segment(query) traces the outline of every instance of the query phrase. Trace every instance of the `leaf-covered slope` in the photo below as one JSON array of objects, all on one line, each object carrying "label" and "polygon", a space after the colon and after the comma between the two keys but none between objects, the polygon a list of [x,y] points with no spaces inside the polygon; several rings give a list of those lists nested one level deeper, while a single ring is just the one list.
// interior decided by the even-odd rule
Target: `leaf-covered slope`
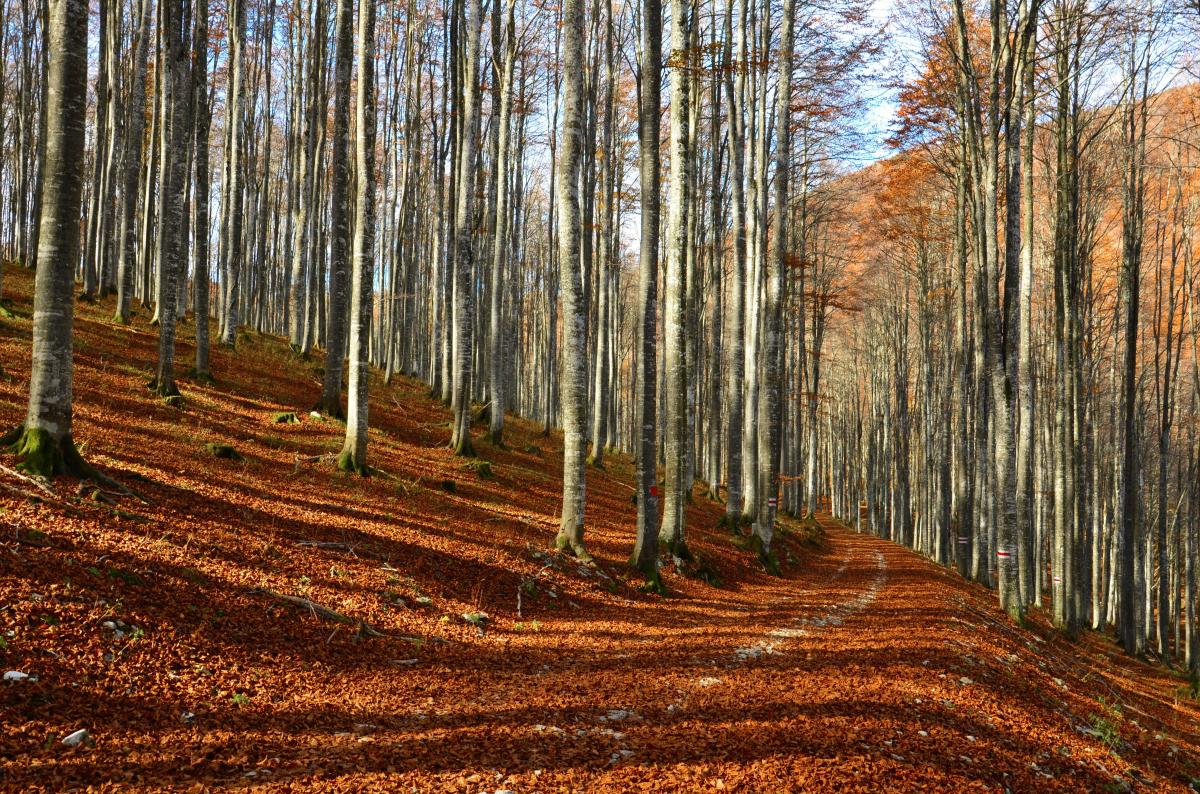
[{"label": "leaf-covered slope", "polygon": [[[1069,646],[1037,621],[1028,632],[1007,624],[985,592],[893,545],[827,524],[820,532],[794,526],[779,547],[784,578],[771,578],[716,524],[721,511],[698,495],[689,513],[690,542],[702,558],[689,577],[668,569],[669,599],[640,593],[623,564],[631,547],[634,521],[629,460],[613,455],[604,471],[588,469],[588,537],[596,569],[550,553],[559,499],[560,445],[529,422],[511,421],[508,450],[475,441],[491,472],[471,468],[445,450],[449,415],[415,379],[372,384],[371,479],[344,476],[332,466],[343,427],[309,414],[320,390],[318,360],[302,361],[275,337],[242,334],[236,352],[214,350],[215,385],[181,382],[183,407],[165,405],[146,390],[156,345],[143,313],[129,328],[111,324],[112,306],[80,304],[76,328],[76,438],[88,459],[146,498],[144,502],[61,479],[45,490],[10,471],[0,472],[0,667],[30,677],[0,682],[0,787],[54,790],[91,784],[143,790],[258,786],[283,789],[524,791],[666,789],[900,790],[922,786],[951,790],[1182,790],[1198,774],[1195,703],[1178,699],[1179,679],[1123,658],[1099,636]],[[31,275],[6,267],[5,281],[15,318],[0,321],[0,423],[14,426],[22,417],[28,369]],[[61,741],[81,729],[88,733],[73,747]]]}]

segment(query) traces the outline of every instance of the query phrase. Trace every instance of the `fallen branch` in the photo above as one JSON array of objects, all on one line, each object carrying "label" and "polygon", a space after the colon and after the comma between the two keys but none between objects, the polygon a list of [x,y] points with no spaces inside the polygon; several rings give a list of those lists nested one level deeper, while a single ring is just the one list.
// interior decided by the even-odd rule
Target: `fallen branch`
[{"label": "fallen branch", "polygon": [[343,551],[354,554],[354,546],[348,543],[340,542],[332,542],[309,540],[297,541],[297,545],[303,547],[309,547],[322,549]]},{"label": "fallen branch", "polygon": [[306,609],[315,616],[324,619],[347,625],[357,625],[357,636],[383,637],[385,635],[372,627],[364,621],[354,619],[306,598],[278,593],[265,588],[258,588],[248,592],[252,595],[264,595],[277,601]]}]

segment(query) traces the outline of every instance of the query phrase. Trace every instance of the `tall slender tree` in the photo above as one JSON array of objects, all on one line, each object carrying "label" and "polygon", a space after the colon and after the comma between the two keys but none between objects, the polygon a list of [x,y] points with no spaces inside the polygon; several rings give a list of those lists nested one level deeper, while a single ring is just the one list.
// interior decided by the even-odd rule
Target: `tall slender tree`
[{"label": "tall slender tree", "polygon": [[359,68],[356,103],[356,191],[352,289],[350,304],[350,357],[348,403],[345,443],[338,459],[339,468],[367,475],[369,347],[372,318],[376,223],[375,193],[376,127],[375,25],[377,0],[359,0],[358,45]]},{"label": "tall slender tree", "polygon": [[331,172],[331,223],[328,314],[325,344],[325,361],[320,409],[329,416],[343,417],[341,394],[344,369],[346,336],[348,262],[351,246],[351,215],[349,173],[350,141],[350,90],[353,59],[353,0],[337,0],[335,24],[334,108]]},{"label": "tall slender tree", "polygon": [[73,401],[73,293],[75,266],[79,259],[86,114],[88,6],[80,0],[49,0],[48,13],[44,20],[49,48],[44,113],[46,120],[45,176],[42,180],[32,336],[32,364],[27,415],[24,423],[4,439],[23,460],[24,470],[45,478],[58,474],[89,476],[93,473],[77,452],[72,435]]},{"label": "tall slender tree", "polygon": [[[581,223],[578,191],[581,177],[581,153],[585,125],[583,76],[581,68],[566,68],[562,78],[563,96],[562,137],[559,149],[557,203],[559,222],[559,288],[563,325],[560,387],[564,441],[563,497],[560,527],[555,545],[583,560],[591,559],[584,543],[586,416],[585,318],[582,298]],[[584,13],[582,0],[563,0],[562,53],[564,64],[584,64]]]}]

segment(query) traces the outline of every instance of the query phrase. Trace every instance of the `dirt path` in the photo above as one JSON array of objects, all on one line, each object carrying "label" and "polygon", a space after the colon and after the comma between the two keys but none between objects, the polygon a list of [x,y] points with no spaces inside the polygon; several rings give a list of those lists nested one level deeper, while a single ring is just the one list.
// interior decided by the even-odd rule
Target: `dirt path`
[{"label": "dirt path", "polygon": [[[279,739],[277,769],[254,778],[283,788],[316,774],[329,783],[335,769],[349,790],[371,785],[501,791],[602,790],[701,790],[878,791],[882,790],[1027,791],[1183,790],[1183,782],[1142,767],[1128,776],[1129,765],[1087,730],[1097,684],[1078,683],[1075,665],[1002,623],[963,583],[899,547],[826,524],[828,544],[799,575],[715,605],[680,605],[652,623],[647,613],[605,614],[577,624],[554,652],[510,654],[507,671],[433,667],[436,685],[418,674],[398,687],[426,703],[415,709],[382,708],[369,716],[381,726],[369,736],[310,736],[298,759],[295,737]],[[607,638],[598,649],[579,642],[587,636]],[[395,704],[399,691],[380,698]]]}]

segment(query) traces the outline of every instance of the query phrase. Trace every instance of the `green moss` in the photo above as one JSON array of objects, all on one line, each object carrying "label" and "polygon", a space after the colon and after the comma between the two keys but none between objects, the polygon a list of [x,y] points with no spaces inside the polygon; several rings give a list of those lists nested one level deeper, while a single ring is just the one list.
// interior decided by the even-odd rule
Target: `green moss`
[{"label": "green moss", "polygon": [[214,457],[219,458],[237,461],[243,460],[243,458],[232,445],[215,442],[209,442],[204,445],[205,450]]},{"label": "green moss", "polygon": [[455,454],[462,457],[475,457],[476,453],[470,438],[469,432],[465,432],[459,440],[457,444],[452,446]]},{"label": "green moss", "polygon": [[92,468],[80,455],[70,434],[56,441],[48,431],[40,428],[28,429],[22,424],[0,438],[0,445],[22,459],[18,468],[31,475],[43,477],[48,479],[56,475],[66,475],[108,484],[113,482]]},{"label": "green moss", "polygon": [[18,468],[28,474],[49,479],[55,475],[65,473],[65,463],[60,443],[55,440],[48,431],[40,428],[26,429],[22,428],[22,432],[12,448],[13,452],[22,459]]},{"label": "green moss", "polygon": [[693,561],[694,558],[685,541],[681,538],[677,540],[673,539],[667,534],[660,534],[659,539],[660,547],[665,550],[673,557],[686,561]]},{"label": "green moss", "polygon": [[750,548],[755,554],[767,573],[773,576],[783,576],[779,565],[778,560],[773,551],[764,548],[762,540],[756,533],[750,537]]},{"label": "green moss", "polygon": [[646,579],[639,589],[645,593],[653,593],[665,597],[670,595],[662,580],[656,565],[651,565],[652,570],[648,572],[640,571]]},{"label": "green moss", "polygon": [[480,479],[489,480],[494,479],[494,474],[492,470],[490,462],[480,459],[473,459],[464,464],[465,468],[474,472]]},{"label": "green moss", "polygon": [[343,449],[339,454],[337,458],[337,468],[342,471],[354,473],[364,477],[369,476],[370,468],[364,463],[360,465],[356,463],[354,453],[348,449]]}]

